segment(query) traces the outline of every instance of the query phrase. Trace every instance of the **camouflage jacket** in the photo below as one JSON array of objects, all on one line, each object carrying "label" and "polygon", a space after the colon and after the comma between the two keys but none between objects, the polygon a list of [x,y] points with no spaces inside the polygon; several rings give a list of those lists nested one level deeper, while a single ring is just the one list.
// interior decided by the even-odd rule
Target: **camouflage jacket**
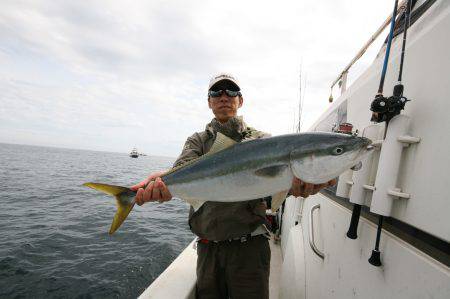
[{"label": "camouflage jacket", "polygon": [[[200,209],[195,212],[191,209],[189,217],[189,224],[192,231],[199,237],[204,239],[220,241],[239,237],[253,232],[257,227],[265,222],[265,214],[266,204],[260,199],[256,199],[250,201],[230,203],[216,202],[206,202]],[[216,132],[220,132],[238,142],[270,136],[269,134],[257,130],[251,127],[247,126],[241,117],[234,117],[225,124],[222,124],[214,119],[206,126],[205,131],[195,133],[188,138],[180,155],[173,166],[178,166],[203,155],[209,151],[216,137]]]}]

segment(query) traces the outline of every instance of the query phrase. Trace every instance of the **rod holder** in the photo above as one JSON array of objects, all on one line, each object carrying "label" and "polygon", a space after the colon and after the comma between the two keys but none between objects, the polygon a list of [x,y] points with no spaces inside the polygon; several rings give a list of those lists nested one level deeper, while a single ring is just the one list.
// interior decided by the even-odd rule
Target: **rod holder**
[{"label": "rod holder", "polygon": [[375,189],[375,186],[371,185],[368,185],[366,184],[362,186],[365,190],[371,191],[375,191],[376,187]]},{"label": "rod holder", "polygon": [[[371,176],[376,166],[374,166],[374,154],[373,152],[363,160],[361,169],[353,173],[353,177],[351,181],[347,183],[352,185],[350,196],[350,202],[354,203],[350,225],[346,235],[351,239],[356,239],[361,209],[365,201],[367,190],[369,190],[372,183]],[[363,136],[372,140],[371,142],[378,141],[379,146],[375,147],[380,149],[382,142],[384,127],[379,124],[373,124],[363,129]]]},{"label": "rod holder", "polygon": [[385,216],[389,216],[391,215],[393,203],[395,198],[409,198],[411,195],[407,193],[403,193],[396,185],[400,167],[400,163],[404,148],[404,144],[411,144],[419,142],[420,138],[409,136],[408,134],[410,118],[408,116],[400,114],[390,120],[385,139],[381,150],[377,173],[376,176],[370,211],[377,214]]},{"label": "rod holder", "polygon": [[407,135],[403,135],[398,137],[397,140],[407,146],[410,146],[408,145],[418,143],[422,140],[421,139],[420,137],[415,137]]},{"label": "rod holder", "polygon": [[[373,151],[362,161],[362,165],[361,169],[353,173],[352,180],[353,184],[350,196],[350,202],[355,204],[364,205],[365,201],[366,193],[369,188],[365,188],[365,186],[373,185],[375,176],[376,167],[377,159],[379,151]],[[375,149],[381,148],[381,144],[383,143],[384,125],[378,124],[373,124],[364,128],[362,136],[368,138],[372,141],[372,145],[377,145]]]},{"label": "rod holder", "polygon": [[396,188],[391,190],[390,191],[389,189],[387,193],[392,196],[398,197],[401,198],[408,199],[412,196],[408,193],[403,193],[400,188]]},{"label": "rod holder", "polygon": [[353,183],[352,180],[353,171],[350,169],[341,174],[339,177],[336,191],[336,195],[342,197],[347,198],[349,197],[351,188]]}]

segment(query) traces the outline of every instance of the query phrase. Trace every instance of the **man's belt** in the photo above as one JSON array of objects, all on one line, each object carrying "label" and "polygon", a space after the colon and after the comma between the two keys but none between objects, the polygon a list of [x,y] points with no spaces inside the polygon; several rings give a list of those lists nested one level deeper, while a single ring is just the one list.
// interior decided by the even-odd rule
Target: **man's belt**
[{"label": "man's belt", "polygon": [[244,235],[239,237],[233,238],[228,239],[220,241],[211,240],[199,238],[198,239],[197,241],[204,244],[213,243],[219,243],[228,242],[239,241],[243,243],[247,241],[253,237],[261,235],[266,235],[270,239],[270,235],[268,231],[265,227],[266,226],[260,225],[256,230],[249,234]]}]

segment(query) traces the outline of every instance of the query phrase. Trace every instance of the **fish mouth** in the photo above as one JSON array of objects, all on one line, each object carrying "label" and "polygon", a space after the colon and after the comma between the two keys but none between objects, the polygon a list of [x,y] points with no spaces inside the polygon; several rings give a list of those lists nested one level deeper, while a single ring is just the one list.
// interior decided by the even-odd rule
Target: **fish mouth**
[{"label": "fish mouth", "polygon": [[375,147],[372,145],[372,141],[368,138],[362,137],[360,137],[362,142],[362,146],[357,155],[357,160],[358,162],[354,164],[351,168],[352,170],[357,171],[361,169],[363,165],[362,162],[362,161],[370,152],[374,150]]},{"label": "fish mouth", "polygon": [[370,146],[372,144],[372,140],[366,137],[360,137],[362,141],[364,146]]},{"label": "fish mouth", "polygon": [[362,167],[362,162],[360,161],[352,167],[351,166],[351,170],[356,171],[360,170]]},{"label": "fish mouth", "polygon": [[371,151],[375,148],[374,147],[372,144],[372,140],[368,138],[364,137],[359,137],[362,139],[360,139],[362,143],[361,149],[360,151],[360,155],[364,155],[363,154]]}]

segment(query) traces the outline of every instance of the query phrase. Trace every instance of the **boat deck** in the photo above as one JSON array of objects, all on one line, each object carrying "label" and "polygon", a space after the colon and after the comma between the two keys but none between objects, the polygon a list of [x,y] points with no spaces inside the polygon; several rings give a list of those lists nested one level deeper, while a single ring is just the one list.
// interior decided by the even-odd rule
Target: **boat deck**
[{"label": "boat deck", "polygon": [[[193,241],[157,279],[138,297],[142,299],[149,298],[195,298],[195,294],[196,272],[195,274],[197,256]],[[269,294],[270,298],[279,298],[279,287],[282,262],[281,247],[279,243],[275,244],[272,237],[269,242],[271,250],[271,259],[269,285]]]},{"label": "boat deck", "polygon": [[270,241],[269,240],[271,251],[270,276],[269,281],[269,298],[274,299],[279,297],[279,290],[281,274],[282,258],[280,242],[275,243],[272,237]]}]

